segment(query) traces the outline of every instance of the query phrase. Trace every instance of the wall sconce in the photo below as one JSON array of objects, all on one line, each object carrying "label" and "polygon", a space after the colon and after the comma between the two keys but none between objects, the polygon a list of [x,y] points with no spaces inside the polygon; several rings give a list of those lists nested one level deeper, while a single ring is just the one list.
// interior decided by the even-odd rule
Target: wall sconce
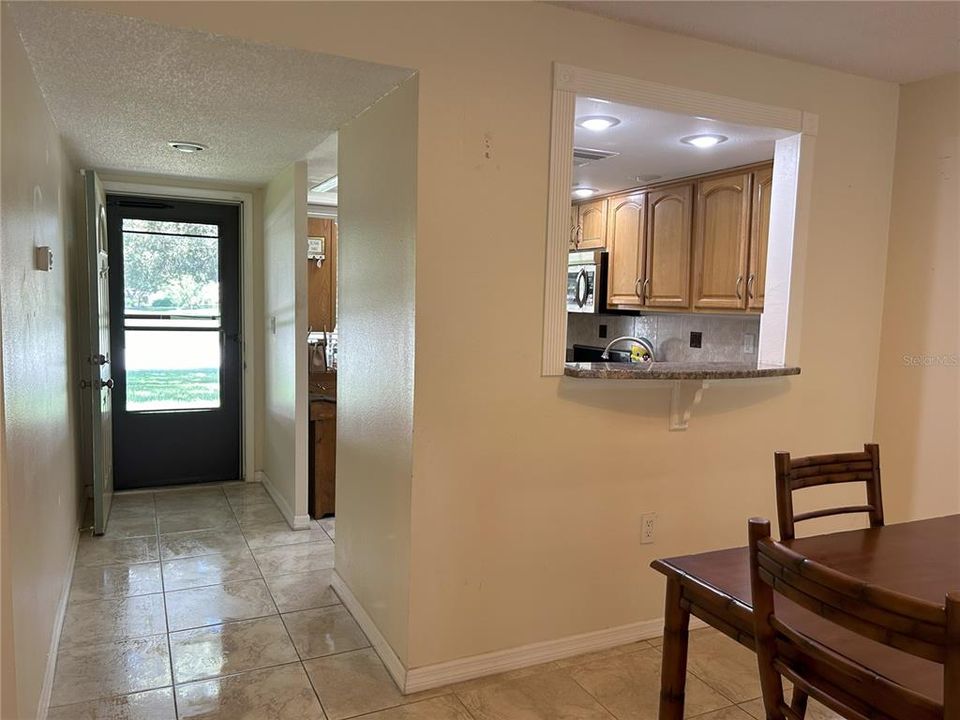
[{"label": "wall sconce", "polygon": [[325,259],[325,254],[326,240],[325,236],[312,236],[308,238],[308,260],[316,260],[317,267],[321,268]]}]

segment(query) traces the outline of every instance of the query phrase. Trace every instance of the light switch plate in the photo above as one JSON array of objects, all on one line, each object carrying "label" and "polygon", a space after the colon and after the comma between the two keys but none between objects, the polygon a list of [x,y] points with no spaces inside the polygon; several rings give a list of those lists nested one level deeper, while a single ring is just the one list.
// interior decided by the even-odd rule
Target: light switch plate
[{"label": "light switch plate", "polygon": [[49,272],[53,270],[53,254],[52,249],[48,246],[35,247],[35,261],[36,269],[40,271]]}]

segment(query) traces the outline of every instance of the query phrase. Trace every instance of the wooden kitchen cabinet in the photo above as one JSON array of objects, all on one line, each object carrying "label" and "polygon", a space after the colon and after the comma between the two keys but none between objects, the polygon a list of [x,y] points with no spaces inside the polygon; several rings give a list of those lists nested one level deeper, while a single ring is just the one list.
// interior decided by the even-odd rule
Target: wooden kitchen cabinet
[{"label": "wooden kitchen cabinet", "polygon": [[698,182],[694,229],[693,307],[697,309],[718,309],[745,310],[751,214],[751,173],[747,172],[708,178]]},{"label": "wooden kitchen cabinet", "polygon": [[570,224],[569,245],[568,249],[571,251],[575,251],[579,242],[580,236],[579,211],[579,206],[576,204],[572,204],[571,207]]},{"label": "wooden kitchen cabinet", "polygon": [[571,238],[572,250],[587,250],[602,249],[606,247],[607,199],[603,198],[596,200],[577,204],[572,207],[571,219],[572,227]]},{"label": "wooden kitchen cabinet", "polygon": [[753,181],[749,262],[749,270],[747,282],[747,309],[761,311],[764,306],[768,240],[769,233],[772,181],[773,175],[772,166],[753,172]]},{"label": "wooden kitchen cabinet", "polygon": [[336,402],[312,401],[310,405],[310,425],[312,446],[310,456],[310,476],[312,480],[311,497],[311,513],[315,520],[335,513],[336,442]]},{"label": "wooden kitchen cabinet", "polygon": [[642,278],[645,259],[645,218],[646,192],[610,197],[607,209],[607,228],[606,239],[609,256],[608,267],[607,301],[608,305],[629,308],[642,307]]},{"label": "wooden kitchen cabinet", "polygon": [[675,308],[687,308],[690,304],[690,270],[692,229],[693,183],[688,183],[655,190],[648,193],[646,213],[645,263],[641,289],[645,307]]},{"label": "wooden kitchen cabinet", "polygon": [[324,237],[326,246],[326,259],[319,268],[316,261],[307,259],[308,324],[315,331],[319,332],[323,330],[333,331],[336,326],[336,309],[337,293],[336,289],[337,267],[337,222],[329,218],[308,217],[308,237]]}]

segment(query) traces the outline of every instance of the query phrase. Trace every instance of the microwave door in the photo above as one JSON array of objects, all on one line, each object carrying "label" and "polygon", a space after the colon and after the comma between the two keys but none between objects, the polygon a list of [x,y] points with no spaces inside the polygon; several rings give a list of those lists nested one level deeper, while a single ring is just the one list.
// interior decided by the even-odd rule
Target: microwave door
[{"label": "microwave door", "polygon": [[574,265],[569,267],[568,272],[567,297],[567,308],[569,312],[590,313],[595,312],[594,295],[594,288],[596,271],[594,265]]}]

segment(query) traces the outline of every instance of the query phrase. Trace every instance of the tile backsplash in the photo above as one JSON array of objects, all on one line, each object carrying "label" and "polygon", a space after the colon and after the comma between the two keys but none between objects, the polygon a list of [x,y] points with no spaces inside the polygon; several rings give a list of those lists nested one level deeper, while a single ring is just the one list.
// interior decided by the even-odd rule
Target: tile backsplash
[{"label": "tile backsplash", "polygon": [[[630,335],[644,337],[652,341],[658,361],[681,362],[733,362],[756,364],[760,321],[760,316],[738,316],[695,314],[652,314],[640,316],[597,315],[574,313],[568,313],[567,344],[568,352],[574,344],[602,347],[617,336]],[[691,332],[698,332],[702,335],[700,348],[690,347]],[[606,338],[600,338],[600,325],[607,325]],[[617,349],[629,349],[629,343],[621,343]],[[749,352],[745,351],[748,345],[753,349]]]}]

